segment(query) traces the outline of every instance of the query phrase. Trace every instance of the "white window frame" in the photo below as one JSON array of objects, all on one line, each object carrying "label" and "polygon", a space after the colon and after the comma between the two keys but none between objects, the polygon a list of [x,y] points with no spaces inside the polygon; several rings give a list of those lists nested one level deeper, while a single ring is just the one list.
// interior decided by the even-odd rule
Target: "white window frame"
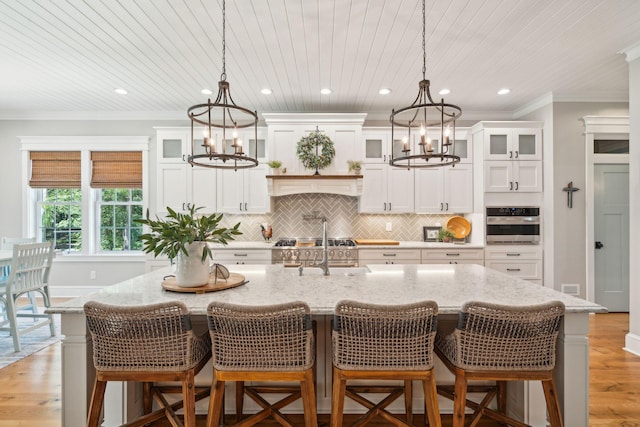
[{"label": "white window frame", "polygon": [[[27,236],[37,236],[38,229],[36,205],[36,192],[28,186],[31,173],[30,151],[81,151],[81,184],[83,217],[82,222],[82,229],[83,243],[81,252],[69,254],[69,256],[113,256],[114,252],[104,252],[98,250],[99,246],[97,240],[97,219],[95,190],[90,188],[91,172],[91,151],[142,151],[142,170],[143,212],[147,211],[149,204],[149,136],[24,136],[19,138],[21,143],[22,173],[21,179],[22,191],[22,212],[24,213],[22,223],[22,235]],[[131,251],[126,253],[138,256],[143,253],[140,251]],[[116,256],[124,253],[115,252]]]},{"label": "white window frame", "polygon": [[[100,214],[102,206],[127,206],[131,207],[135,205],[142,205],[142,217],[143,219],[146,211],[144,203],[146,198],[144,192],[142,193],[143,198],[141,203],[131,201],[127,202],[103,202],[100,197],[102,188],[96,188],[92,190],[92,195],[95,215],[94,237],[96,245],[96,253],[99,254],[115,254],[113,253],[122,254],[130,253],[139,254],[143,252],[141,250],[111,251],[107,251],[100,249],[101,229],[101,225]],[[122,189],[128,189],[123,187]],[[130,246],[131,242],[129,242]]]}]

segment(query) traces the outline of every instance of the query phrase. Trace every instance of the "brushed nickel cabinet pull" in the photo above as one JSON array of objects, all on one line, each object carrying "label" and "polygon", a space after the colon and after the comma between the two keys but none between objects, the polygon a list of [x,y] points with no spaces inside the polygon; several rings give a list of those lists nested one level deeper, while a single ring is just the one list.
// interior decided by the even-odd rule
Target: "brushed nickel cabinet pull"
[{"label": "brushed nickel cabinet pull", "polygon": [[517,272],[522,270],[519,268],[507,268],[506,270],[510,272]]}]

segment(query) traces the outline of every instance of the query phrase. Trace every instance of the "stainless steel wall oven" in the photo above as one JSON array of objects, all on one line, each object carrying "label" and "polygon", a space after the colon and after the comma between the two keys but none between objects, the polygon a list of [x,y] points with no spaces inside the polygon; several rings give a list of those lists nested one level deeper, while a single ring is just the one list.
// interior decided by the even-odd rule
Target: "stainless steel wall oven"
[{"label": "stainless steel wall oven", "polygon": [[486,240],[487,244],[538,244],[540,240],[540,211],[539,207],[527,207],[486,207]]}]

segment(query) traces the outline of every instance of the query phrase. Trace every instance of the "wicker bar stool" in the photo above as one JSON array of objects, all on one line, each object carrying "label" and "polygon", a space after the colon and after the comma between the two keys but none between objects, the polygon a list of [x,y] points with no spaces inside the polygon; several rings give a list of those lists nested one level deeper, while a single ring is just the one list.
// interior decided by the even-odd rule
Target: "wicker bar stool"
[{"label": "wicker bar stool", "polygon": [[[563,426],[553,375],[556,352],[556,341],[564,311],[563,303],[555,301],[543,304],[528,306],[505,306],[481,302],[468,302],[463,306],[455,331],[445,337],[438,335],[436,342],[436,352],[450,371],[455,374],[455,387],[438,387],[439,393],[454,400],[453,426],[465,426],[465,406],[475,410],[469,422],[473,425],[484,415],[513,426],[526,426],[526,424],[506,416],[506,381],[538,381],[542,382],[551,427]],[[480,404],[466,398],[467,390],[487,393]],[[468,380],[496,381],[496,387],[467,386]],[[498,411],[486,407],[496,396]]]},{"label": "wicker bar stool", "polygon": [[[236,381],[236,406],[237,426],[251,426],[271,416],[283,426],[293,426],[292,422],[279,410],[301,397],[303,402],[305,427],[317,427],[315,384],[315,339],[309,306],[302,302],[262,306],[245,306],[214,302],[208,305],[207,313],[212,342],[213,376],[207,426],[216,427],[223,413],[223,404],[225,381]],[[250,397],[264,409],[242,420],[244,393]],[[300,387],[280,385],[268,386],[245,385],[244,381],[275,382],[300,382]],[[259,393],[284,393],[285,397],[271,405]]]},{"label": "wicker bar stool", "polygon": [[[92,427],[99,425],[105,390],[108,381],[134,381],[143,383],[143,397],[144,415],[125,425],[130,426],[141,426],[164,417],[168,418],[173,426],[183,426],[175,411],[184,407],[184,427],[196,427],[195,406],[196,401],[208,396],[210,392],[210,387],[195,387],[194,378],[210,358],[211,350],[208,333],[200,337],[193,332],[187,307],[182,302],[166,302],[143,306],[114,306],[90,301],[83,306],[93,343],[93,359],[96,370],[96,377],[89,412],[87,426]],[[182,400],[169,405],[163,393],[182,393]],[[153,382],[164,382],[181,381],[182,387],[158,387]],[[161,408],[151,413],[154,397]]]},{"label": "wicker bar stool", "polygon": [[[412,380],[422,381],[425,399],[426,416],[431,426],[441,426],[433,366],[434,360],[434,341],[436,334],[438,307],[434,301],[425,301],[411,304],[390,306],[368,304],[344,300],[336,304],[332,335],[333,359],[333,385],[331,427],[342,426],[345,396],[368,408],[368,412],[357,421],[356,425],[364,425],[378,415],[397,426],[410,426],[412,421]],[[404,384],[396,386],[347,386],[347,380],[404,380]],[[406,422],[390,413],[385,408],[404,393],[405,396]],[[376,404],[363,397],[362,393],[384,393],[389,395]]]}]

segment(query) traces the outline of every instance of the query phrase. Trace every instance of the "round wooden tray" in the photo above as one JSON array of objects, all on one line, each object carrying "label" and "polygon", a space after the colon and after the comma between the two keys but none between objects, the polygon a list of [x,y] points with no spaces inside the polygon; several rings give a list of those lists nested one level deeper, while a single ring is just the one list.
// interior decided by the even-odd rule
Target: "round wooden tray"
[{"label": "round wooden tray", "polygon": [[162,282],[162,287],[166,290],[175,292],[190,293],[194,293],[198,294],[202,293],[219,291],[243,285],[247,282],[244,275],[237,273],[231,273],[228,279],[215,278],[214,276],[210,276],[208,284],[196,287],[182,287],[177,285],[175,277],[167,277]]}]

